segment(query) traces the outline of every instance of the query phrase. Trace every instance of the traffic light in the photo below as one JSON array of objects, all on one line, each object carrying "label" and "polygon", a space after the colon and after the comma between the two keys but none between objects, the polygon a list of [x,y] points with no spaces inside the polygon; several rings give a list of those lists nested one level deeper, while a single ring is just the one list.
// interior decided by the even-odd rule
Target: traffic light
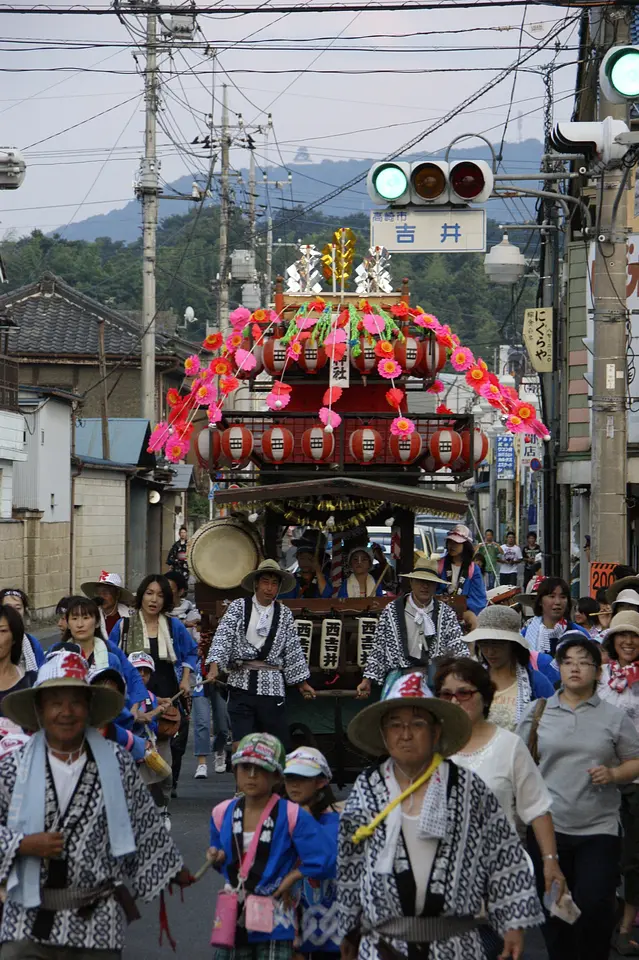
[{"label": "traffic light", "polygon": [[618,46],[610,49],[605,55],[600,66],[599,79],[602,94],[610,103],[622,103],[639,100],[639,46]]},{"label": "traffic light", "polygon": [[486,161],[437,161],[426,160],[410,163],[398,161],[376,163],[370,169],[367,180],[368,193],[374,204],[400,206],[413,205],[417,206],[450,204],[465,206],[473,202],[477,203],[486,202],[492,193],[494,179],[491,166]]},{"label": "traffic light", "polygon": [[608,117],[603,122],[560,122],[555,125],[550,138],[552,146],[561,153],[569,153],[582,154],[589,160],[596,158],[607,164],[618,162],[623,159],[629,148],[627,143],[617,142],[618,137],[629,134],[629,128],[625,122]]}]

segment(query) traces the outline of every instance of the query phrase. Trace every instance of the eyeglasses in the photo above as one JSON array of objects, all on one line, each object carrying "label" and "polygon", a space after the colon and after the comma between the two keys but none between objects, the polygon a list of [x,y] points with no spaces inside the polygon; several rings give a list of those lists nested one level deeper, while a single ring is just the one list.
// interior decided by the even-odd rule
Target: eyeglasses
[{"label": "eyeglasses", "polygon": [[450,702],[455,698],[460,704],[468,701],[476,694],[480,692],[476,689],[463,688],[453,692],[444,690],[440,692],[439,699]]},{"label": "eyeglasses", "polygon": [[577,661],[569,660],[565,660],[560,662],[560,667],[578,667],[579,669],[594,668],[597,666],[593,661],[587,661],[583,660]]},{"label": "eyeglasses", "polygon": [[384,726],[384,731],[396,734],[402,733],[404,729],[408,729],[412,733],[420,733],[432,728],[432,724],[428,720],[417,718],[410,721],[390,720]]}]

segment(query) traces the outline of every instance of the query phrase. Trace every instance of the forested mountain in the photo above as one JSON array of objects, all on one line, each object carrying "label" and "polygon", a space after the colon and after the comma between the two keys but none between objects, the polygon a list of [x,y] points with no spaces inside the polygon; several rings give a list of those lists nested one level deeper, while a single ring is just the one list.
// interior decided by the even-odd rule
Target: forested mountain
[{"label": "forested mountain", "polygon": [[[409,278],[412,301],[451,325],[467,345],[491,359],[491,349],[500,342],[512,342],[521,326],[522,308],[534,304],[534,282],[528,284],[514,310],[512,288],[492,285],[485,279],[482,254],[440,254],[436,255],[394,255],[390,263],[395,288],[404,276]],[[38,279],[47,269],[89,295],[120,310],[139,311],[141,307],[142,273],[142,242],[129,244],[104,238],[93,241],[68,240],[34,231],[29,237],[2,244],[1,251],[11,289]],[[158,230],[157,295],[158,310],[173,310],[180,319],[187,305],[193,306],[200,325],[191,327],[182,335],[198,340],[204,325],[216,317],[216,298],[213,281],[218,271],[219,207],[204,207],[198,212],[166,218]],[[282,213],[274,225],[273,278],[297,258],[296,244],[301,241],[323,247],[338,226],[350,226],[359,238],[355,267],[368,244],[369,218],[362,214],[341,218],[327,217],[316,211],[291,220],[291,210]],[[237,210],[232,216],[229,250],[247,245],[247,221]],[[264,231],[260,228],[257,269],[264,270]],[[231,306],[237,305],[241,296],[240,284],[231,286]],[[490,223],[489,235],[491,244],[500,238],[495,223]],[[513,240],[523,247],[527,239],[522,230]],[[537,238],[533,237],[527,255],[532,255]]]}]

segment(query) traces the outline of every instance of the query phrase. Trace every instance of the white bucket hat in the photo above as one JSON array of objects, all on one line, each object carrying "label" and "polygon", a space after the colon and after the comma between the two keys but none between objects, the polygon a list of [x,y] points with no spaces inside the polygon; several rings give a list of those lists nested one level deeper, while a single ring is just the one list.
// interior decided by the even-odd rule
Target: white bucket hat
[{"label": "white bucket hat", "polygon": [[515,643],[529,650],[529,645],[521,633],[522,619],[520,614],[512,607],[501,605],[489,605],[477,615],[477,628],[467,634],[463,638],[466,643],[486,641],[505,641]]},{"label": "white bucket hat", "polygon": [[102,570],[97,581],[89,581],[81,584],[81,589],[84,594],[92,599],[96,596],[98,587],[103,586],[109,586],[119,591],[119,601],[128,605],[133,605],[135,601],[134,594],[124,586],[120,575],[116,573],[112,573]]}]

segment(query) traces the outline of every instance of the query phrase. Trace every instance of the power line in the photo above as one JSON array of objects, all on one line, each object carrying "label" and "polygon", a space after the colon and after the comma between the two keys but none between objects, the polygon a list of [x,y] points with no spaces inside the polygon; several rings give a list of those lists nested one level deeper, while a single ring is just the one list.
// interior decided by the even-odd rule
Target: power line
[{"label": "power line", "polygon": [[[267,1],[257,6],[233,7],[198,7],[197,15],[217,16],[226,19],[265,12],[266,6],[268,14],[368,12],[411,12],[425,10],[446,10],[512,7],[531,5],[556,6],[580,10],[584,8],[618,8],[617,0],[583,0],[579,3],[543,0],[455,0],[451,2],[396,2],[369,4],[344,3],[287,6],[283,5],[269,6]],[[81,16],[120,16],[120,12],[113,8],[74,6],[53,8],[48,6],[22,7],[0,5],[0,14],[24,15]],[[153,7],[156,15],[175,14],[176,7],[159,5]],[[149,12],[147,7],[132,6],[127,9],[127,15],[140,16]]]}]

